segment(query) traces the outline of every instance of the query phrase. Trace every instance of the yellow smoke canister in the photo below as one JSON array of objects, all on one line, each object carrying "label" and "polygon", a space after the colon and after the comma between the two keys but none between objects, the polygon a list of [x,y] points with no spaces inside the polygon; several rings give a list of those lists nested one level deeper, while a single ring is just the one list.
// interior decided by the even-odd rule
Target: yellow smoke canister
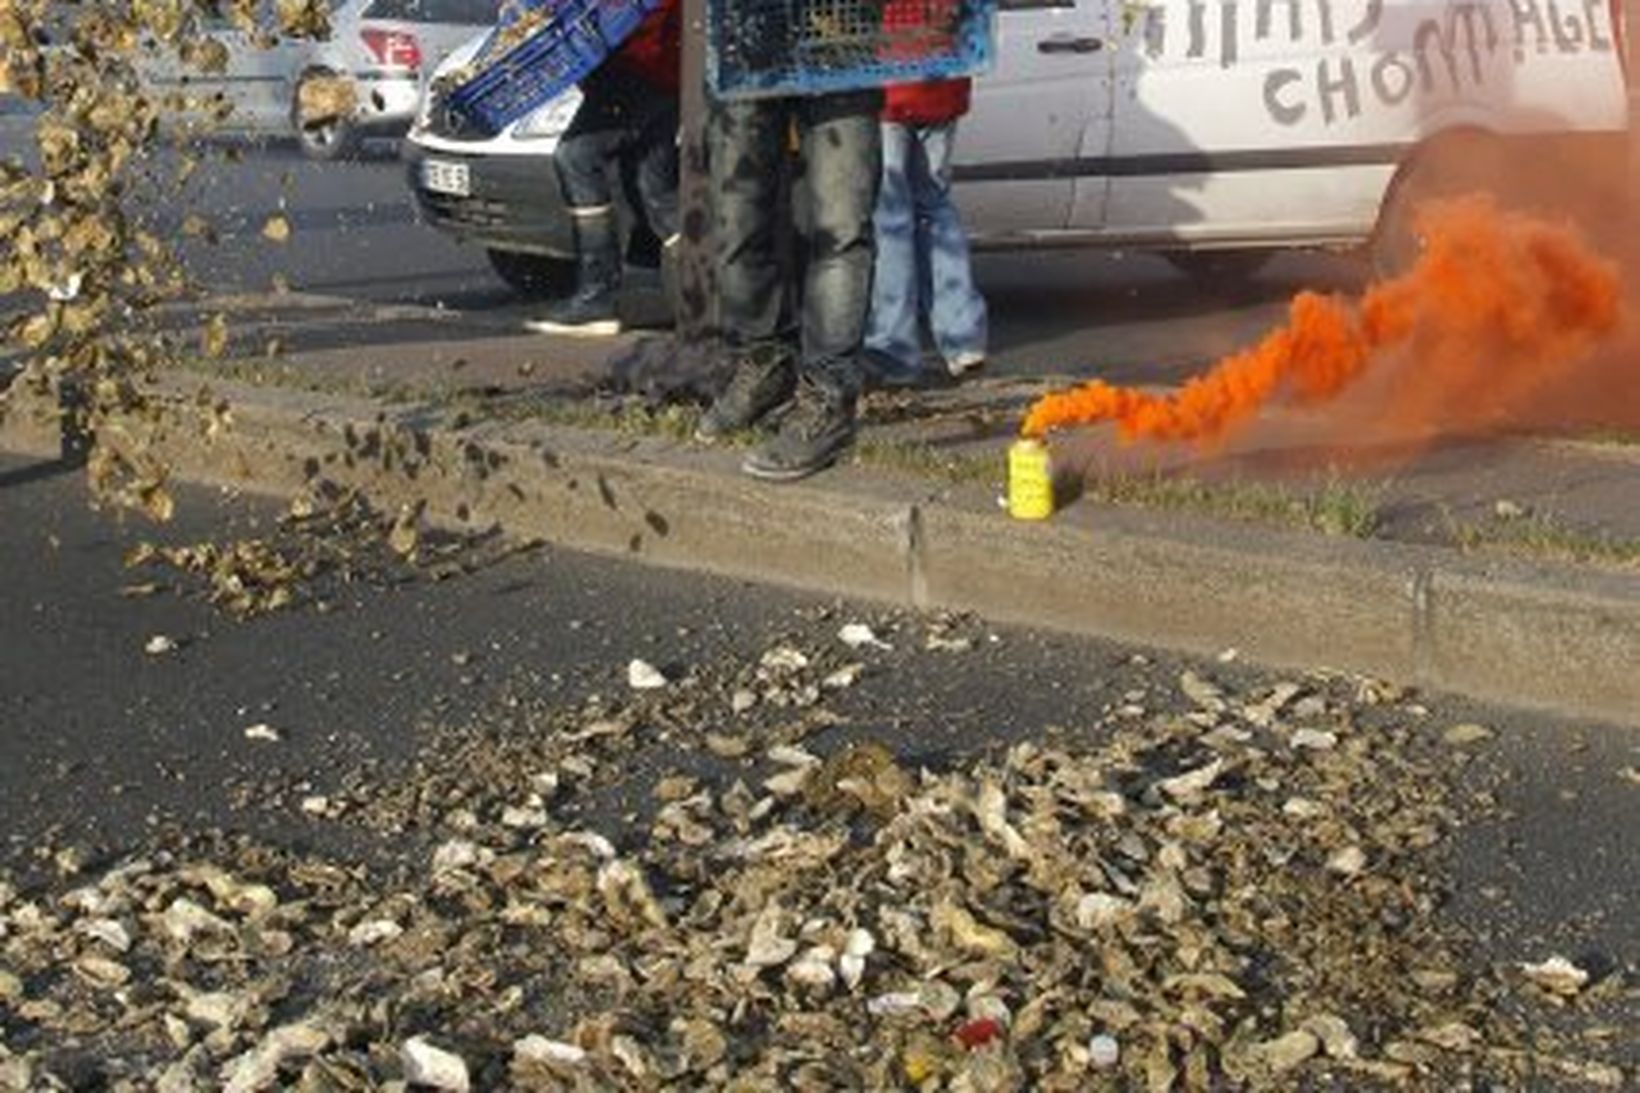
[{"label": "yellow smoke canister", "polygon": [[1023,520],[1043,520],[1051,516],[1054,509],[1052,473],[1047,446],[1039,440],[1024,438],[1013,443],[1008,452],[1008,474],[1007,507],[1011,517]]}]

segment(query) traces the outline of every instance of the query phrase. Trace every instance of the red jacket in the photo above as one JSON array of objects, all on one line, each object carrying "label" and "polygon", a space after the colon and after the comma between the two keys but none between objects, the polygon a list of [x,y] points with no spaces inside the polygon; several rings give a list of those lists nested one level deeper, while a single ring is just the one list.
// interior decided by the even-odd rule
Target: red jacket
[{"label": "red jacket", "polygon": [[610,63],[654,86],[658,90],[675,93],[679,90],[681,82],[681,10],[679,0],[661,0],[610,58]]},{"label": "red jacket", "polygon": [[953,121],[966,113],[970,105],[971,81],[965,78],[888,85],[881,117],[886,121],[909,125],[936,125]]}]

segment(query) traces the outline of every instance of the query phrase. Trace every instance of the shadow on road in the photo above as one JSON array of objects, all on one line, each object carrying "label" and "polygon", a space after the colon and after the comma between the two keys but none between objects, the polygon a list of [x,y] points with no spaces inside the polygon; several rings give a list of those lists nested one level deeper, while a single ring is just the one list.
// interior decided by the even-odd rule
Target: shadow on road
[{"label": "shadow on road", "polygon": [[58,459],[27,464],[9,469],[0,470],[0,491],[55,479],[62,476],[76,473],[84,466],[83,462],[69,459]]}]

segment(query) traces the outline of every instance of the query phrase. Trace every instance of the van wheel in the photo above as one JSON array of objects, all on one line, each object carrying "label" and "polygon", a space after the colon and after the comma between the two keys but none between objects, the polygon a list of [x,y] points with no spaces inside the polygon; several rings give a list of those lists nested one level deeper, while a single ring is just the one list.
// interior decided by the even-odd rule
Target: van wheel
[{"label": "van wheel", "polygon": [[1500,144],[1480,131],[1461,131],[1444,135],[1418,149],[1399,169],[1385,198],[1369,248],[1374,272],[1383,279],[1406,273],[1420,257],[1424,242],[1417,230],[1416,218],[1419,208],[1429,201],[1477,192],[1493,193],[1504,205],[1510,204],[1510,194],[1499,191],[1503,167]]},{"label": "van wheel", "polygon": [[575,287],[575,265],[572,260],[544,255],[491,248],[486,251],[493,270],[515,292],[529,299],[550,299],[562,297],[570,293]]},{"label": "van wheel", "polygon": [[[292,100],[290,110],[291,122],[303,154],[308,159],[320,162],[334,162],[351,158],[357,154],[362,144],[362,137],[356,126],[346,119],[338,118],[315,125],[304,125],[300,114],[301,86],[299,82]],[[332,74],[314,71],[303,76],[303,81],[312,78],[328,78]]]},{"label": "van wheel", "polygon": [[1204,250],[1168,252],[1166,257],[1179,271],[1204,287],[1223,287],[1232,286],[1248,281],[1257,275],[1271,258],[1270,252],[1263,250]]}]

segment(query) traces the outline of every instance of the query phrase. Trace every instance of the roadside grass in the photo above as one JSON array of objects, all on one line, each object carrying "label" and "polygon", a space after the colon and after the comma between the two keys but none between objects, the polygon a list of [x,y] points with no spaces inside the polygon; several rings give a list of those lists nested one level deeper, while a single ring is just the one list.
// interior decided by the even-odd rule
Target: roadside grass
[{"label": "roadside grass", "polygon": [[1465,551],[1499,551],[1540,559],[1626,568],[1640,568],[1640,539],[1627,538],[1573,526],[1551,514],[1533,513],[1524,516],[1473,521],[1461,521],[1447,514],[1448,532],[1454,545]]},{"label": "roadside grass", "polygon": [[1000,487],[1006,476],[1006,457],[1004,452],[995,450],[978,453],[955,452],[918,441],[872,439],[868,437],[861,440],[856,447],[854,459],[858,464],[956,485],[992,482]]},{"label": "roadside grass", "polygon": [[1190,510],[1222,518],[1313,531],[1332,536],[1365,539],[1373,537],[1381,524],[1385,483],[1352,481],[1334,473],[1316,487],[1309,489],[1269,483],[1234,480],[1221,482],[1181,475],[1120,473],[1088,476],[1082,496],[1105,503],[1174,510]]},{"label": "roadside grass", "polygon": [[[1160,473],[1093,472],[1066,491],[1100,503],[1163,510],[1188,511],[1219,518],[1359,539],[1373,538],[1381,524],[1385,483],[1356,481],[1334,473],[1313,488],[1238,480],[1212,481],[1193,476]],[[540,396],[527,393],[497,394],[456,388],[435,390],[366,383],[354,378],[331,380],[302,373],[267,359],[215,360],[188,357],[175,365],[182,371],[225,380],[320,393],[395,399],[434,406],[447,413],[457,428],[488,420],[527,421],[683,442],[692,436],[701,411],[685,404],[648,408],[634,402]],[[1006,481],[1006,455],[1003,450],[953,451],[916,440],[866,438],[858,444],[853,458],[857,464],[951,485],[991,484],[1001,491]],[[754,444],[757,434],[748,430],[725,440],[727,446],[741,448]]]},{"label": "roadside grass", "polygon": [[1611,428],[1604,428],[1576,434],[1569,438],[1581,443],[1619,447],[1640,447],[1640,430]]},{"label": "roadside grass", "polygon": [[[1102,504],[1194,512],[1239,521],[1313,531],[1340,537],[1370,539],[1381,525],[1385,482],[1357,482],[1334,473],[1313,489],[1239,480],[1215,481],[1177,474],[1100,472],[1068,483],[1067,497],[1079,496]],[[956,453],[915,441],[867,440],[860,443],[855,458],[858,463],[956,485],[990,483],[1002,490],[1006,479],[1005,452]]]}]

